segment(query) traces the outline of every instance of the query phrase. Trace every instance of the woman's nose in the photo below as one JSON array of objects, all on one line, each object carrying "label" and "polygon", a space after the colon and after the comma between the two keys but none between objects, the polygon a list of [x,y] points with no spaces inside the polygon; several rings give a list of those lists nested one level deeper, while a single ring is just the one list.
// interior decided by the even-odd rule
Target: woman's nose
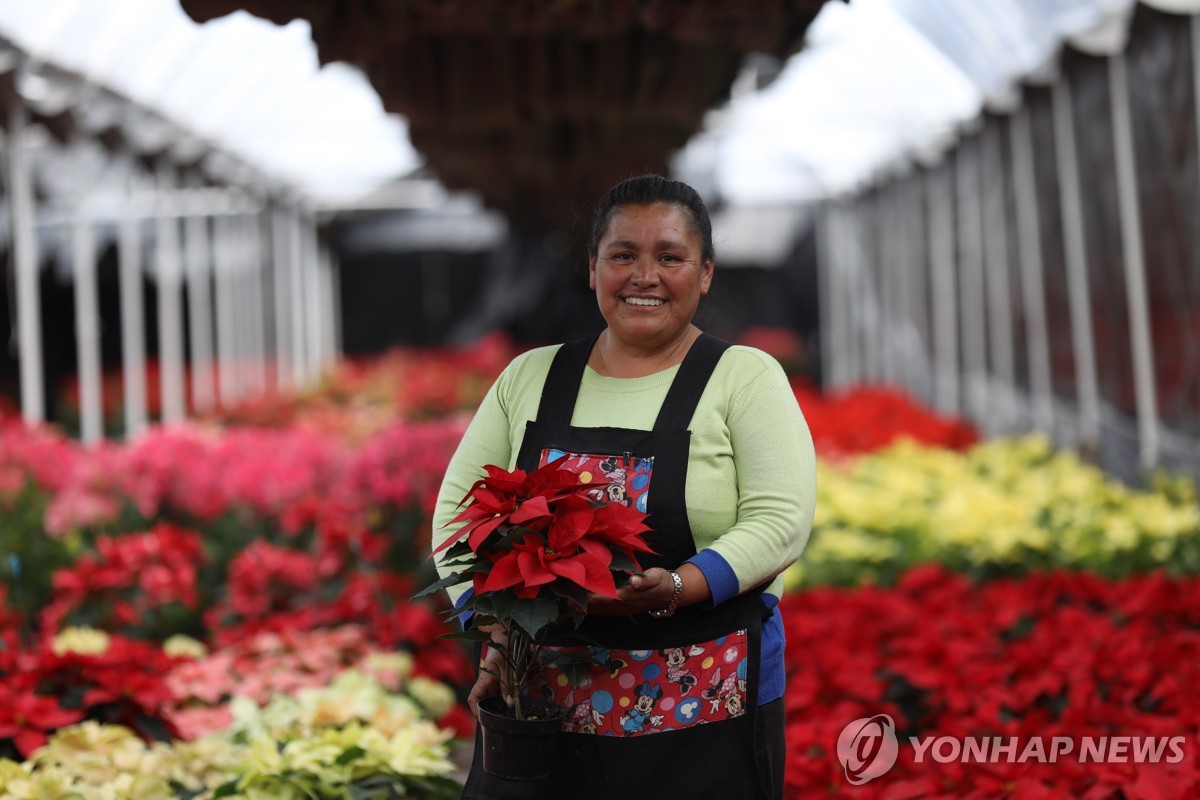
[{"label": "woman's nose", "polygon": [[632,278],[634,282],[640,285],[657,283],[658,277],[658,264],[651,258],[639,258],[636,262],[632,271]]}]

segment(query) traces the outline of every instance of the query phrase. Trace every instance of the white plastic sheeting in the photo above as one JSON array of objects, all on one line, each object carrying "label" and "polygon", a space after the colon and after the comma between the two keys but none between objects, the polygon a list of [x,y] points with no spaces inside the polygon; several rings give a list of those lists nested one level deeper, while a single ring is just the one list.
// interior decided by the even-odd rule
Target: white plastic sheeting
[{"label": "white plastic sheeting", "polygon": [[[1060,47],[1065,42],[1088,52],[1113,52],[1122,48],[1133,0],[853,0],[849,5],[828,2],[810,29],[805,49],[788,60],[778,78],[762,92],[735,98],[685,148],[674,163],[677,174],[707,186],[731,203],[802,202],[852,191],[911,161],[932,159],[953,142],[959,129],[987,107],[1011,110],[1019,101],[1019,82],[1052,75]],[[1171,13],[1200,13],[1200,0],[1141,0],[1154,8]]]},{"label": "white plastic sheeting", "polygon": [[[282,27],[241,12],[199,26],[186,17],[175,0],[38,0],[38,2],[0,2],[0,33],[31,56],[79,74],[83,79],[109,88],[171,120],[192,139],[191,147],[210,145],[238,157],[269,178],[317,202],[329,203],[355,198],[384,181],[411,172],[421,161],[409,142],[403,119],[385,113],[378,96],[358,69],[339,63],[319,68],[308,24],[301,20]],[[174,142],[176,148],[190,146],[185,142]]]}]

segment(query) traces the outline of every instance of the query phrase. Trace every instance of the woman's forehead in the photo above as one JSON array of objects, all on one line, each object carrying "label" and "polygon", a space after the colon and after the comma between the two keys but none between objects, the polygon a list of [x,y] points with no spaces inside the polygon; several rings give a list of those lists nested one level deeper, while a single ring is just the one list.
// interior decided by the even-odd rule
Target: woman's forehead
[{"label": "woman's forehead", "polygon": [[676,205],[665,203],[616,206],[602,237],[602,243],[606,246],[624,246],[645,245],[649,237],[652,245],[682,247],[697,246],[699,237],[693,229],[688,215]]}]

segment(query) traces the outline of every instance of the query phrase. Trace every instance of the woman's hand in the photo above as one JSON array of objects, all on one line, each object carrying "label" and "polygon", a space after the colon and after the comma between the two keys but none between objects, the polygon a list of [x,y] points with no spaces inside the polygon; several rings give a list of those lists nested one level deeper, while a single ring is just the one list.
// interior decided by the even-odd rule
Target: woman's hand
[{"label": "woman's hand", "polygon": [[[618,598],[613,598],[593,593],[588,597],[588,615],[617,616],[662,609],[668,606],[674,593],[674,583],[669,570],[653,567],[646,570],[643,575],[632,575],[627,585],[618,589]],[[706,578],[701,570],[692,563],[684,563],[675,570],[681,578],[683,589],[678,606],[682,607],[706,601],[711,597],[711,591]]]},{"label": "woman's hand", "polygon": [[[479,716],[478,703],[488,697],[501,695],[507,704],[511,704],[511,683],[508,673],[504,653],[495,647],[488,647],[480,665],[480,669],[477,679],[468,696],[467,703],[477,720]],[[491,631],[494,639],[504,635],[497,631]]]},{"label": "woman's hand", "polygon": [[626,615],[665,608],[670,603],[674,590],[674,583],[668,570],[655,567],[646,570],[644,574],[631,576],[629,582],[618,590],[618,598],[613,598],[594,593],[590,594],[588,600],[588,615],[611,616]]}]

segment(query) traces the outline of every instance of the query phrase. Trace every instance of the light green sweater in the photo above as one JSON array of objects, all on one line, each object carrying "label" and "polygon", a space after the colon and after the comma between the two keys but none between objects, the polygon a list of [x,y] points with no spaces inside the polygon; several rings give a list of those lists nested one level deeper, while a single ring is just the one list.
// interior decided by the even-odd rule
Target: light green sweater
[{"label": "light green sweater", "polygon": [[[816,466],[812,438],[784,373],[773,357],[753,348],[733,345],[724,353],[705,390],[689,427],[692,432],[685,492],[689,521],[699,556],[693,560],[709,579],[714,604],[771,580],[767,592],[778,597],[782,585],[777,575],[800,556],[810,533],[816,498]],[[515,358],[488,392],[451,461],[440,491],[433,523],[434,547],[454,530],[445,526],[457,513],[457,505],[488,463],[513,469],[528,420],[535,419],[544,381],[558,345],[533,350]],[[586,368],[571,423],[577,427],[617,427],[650,430],[679,366],[643,378],[613,379]],[[452,589],[451,598],[457,603],[466,585]]]}]

